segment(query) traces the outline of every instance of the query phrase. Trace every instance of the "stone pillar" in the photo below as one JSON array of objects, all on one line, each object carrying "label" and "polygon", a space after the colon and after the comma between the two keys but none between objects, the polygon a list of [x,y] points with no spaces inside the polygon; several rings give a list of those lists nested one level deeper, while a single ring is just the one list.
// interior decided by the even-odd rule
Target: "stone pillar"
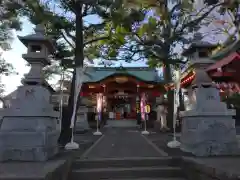
[{"label": "stone pillar", "polygon": [[88,108],[85,106],[80,106],[78,109],[77,115],[77,119],[75,129],[77,132],[80,131],[88,130],[90,129],[87,118]]},{"label": "stone pillar", "polygon": [[213,83],[211,79],[206,72],[206,68],[210,65],[215,62],[211,60],[208,56],[211,50],[215,48],[215,45],[209,44],[208,42],[200,41],[196,41],[191,45],[189,49],[184,52],[183,55],[188,56],[190,60],[190,67],[195,70],[195,78],[192,83],[188,91],[189,103],[189,109],[185,111],[181,112],[182,117],[181,150],[192,153],[197,156],[205,156],[228,155],[239,154],[238,142],[236,137],[235,120],[232,118],[236,111],[228,109],[225,103],[220,101],[220,96],[219,91]]},{"label": "stone pillar", "polygon": [[42,75],[42,68],[51,63],[47,55],[54,53],[54,47],[49,39],[44,34],[44,30],[41,26],[37,26],[34,34],[18,38],[24,45],[28,47],[28,53],[23,55],[23,58],[28,61],[31,66],[30,72],[25,76],[22,86],[18,87],[16,98],[12,100],[10,108],[4,109],[1,111],[2,117],[0,124],[0,160],[3,161],[7,160],[28,161],[45,161],[52,157],[58,153],[58,146],[57,141],[60,133],[57,127],[58,121],[58,112],[53,111],[53,107],[50,103],[50,99],[51,95],[48,89],[46,88],[47,84]]},{"label": "stone pillar", "polygon": [[193,91],[190,98],[192,99],[191,109],[183,112],[181,112],[183,120],[182,124],[181,145],[181,150],[192,153],[197,156],[227,155],[238,154],[239,152],[237,139],[236,137],[235,120],[232,118],[235,113],[234,110],[227,109],[226,104],[220,101],[220,97],[219,92],[216,87],[212,84],[212,80],[208,76],[204,69],[198,68],[197,67],[196,71],[196,76],[191,87]]}]

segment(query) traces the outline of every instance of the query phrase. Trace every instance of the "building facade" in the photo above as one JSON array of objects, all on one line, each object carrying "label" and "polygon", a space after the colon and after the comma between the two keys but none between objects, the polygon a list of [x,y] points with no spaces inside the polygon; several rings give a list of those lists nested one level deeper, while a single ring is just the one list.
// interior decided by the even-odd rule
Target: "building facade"
[{"label": "building facade", "polygon": [[[137,113],[141,113],[141,99],[143,99],[143,96],[146,97],[145,103],[150,105],[153,108],[156,104],[156,99],[162,95],[165,91],[163,79],[159,76],[157,70],[145,67],[119,67],[115,68],[111,67],[87,67],[86,73],[83,85],[81,91],[80,95],[83,101],[83,105],[87,106],[95,112],[101,111],[109,114],[109,119],[115,119],[119,120],[124,119],[136,119]],[[102,103],[101,107],[97,107],[100,95],[102,98]]]}]

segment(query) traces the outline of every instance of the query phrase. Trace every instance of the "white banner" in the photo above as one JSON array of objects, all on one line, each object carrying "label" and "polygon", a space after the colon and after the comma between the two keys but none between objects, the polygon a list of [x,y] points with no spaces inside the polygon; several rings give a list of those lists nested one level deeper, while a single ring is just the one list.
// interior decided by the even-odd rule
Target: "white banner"
[{"label": "white banner", "polygon": [[174,99],[174,124],[175,126],[177,115],[177,111],[180,103],[179,100],[179,95],[181,80],[181,71],[180,69],[175,72],[176,74],[175,84]]},{"label": "white banner", "polygon": [[70,128],[74,128],[75,117],[77,108],[77,103],[78,97],[80,93],[84,77],[84,74],[86,67],[82,68],[83,67],[78,67],[77,66],[76,71],[75,85],[74,98],[73,113],[71,119],[71,123]]}]

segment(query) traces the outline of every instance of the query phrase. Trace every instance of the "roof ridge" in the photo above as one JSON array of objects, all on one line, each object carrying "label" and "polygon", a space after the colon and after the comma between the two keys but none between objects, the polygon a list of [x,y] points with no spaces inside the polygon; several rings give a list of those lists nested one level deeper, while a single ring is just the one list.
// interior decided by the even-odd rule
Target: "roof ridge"
[{"label": "roof ridge", "polygon": [[144,67],[89,67],[92,68],[95,70],[102,71],[107,71],[118,70],[122,70],[120,69],[124,70],[128,70],[139,71],[147,71],[145,70],[151,71],[156,70],[156,68]]}]

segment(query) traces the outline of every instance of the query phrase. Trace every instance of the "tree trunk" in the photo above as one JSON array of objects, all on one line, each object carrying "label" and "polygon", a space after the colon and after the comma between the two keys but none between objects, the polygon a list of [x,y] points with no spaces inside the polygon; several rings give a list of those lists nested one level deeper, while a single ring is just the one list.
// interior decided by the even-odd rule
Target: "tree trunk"
[{"label": "tree trunk", "polygon": [[179,104],[180,108],[179,106],[180,111],[184,111],[185,110],[184,101],[184,97],[182,93],[182,88],[180,88],[179,93]]},{"label": "tree trunk", "polygon": [[60,136],[58,141],[60,142],[58,143],[64,146],[67,143],[71,141],[71,135],[72,129],[70,127],[71,121],[71,117],[73,112],[74,98],[75,82],[76,76],[75,69],[74,71],[71,83],[70,92],[68,103],[68,105],[67,107],[63,107],[62,116],[62,120],[61,126],[62,124]]},{"label": "tree trunk", "polygon": [[[80,1],[76,1],[75,9],[76,15],[75,23],[76,21],[76,32],[75,51],[75,66],[72,80],[71,84],[71,88],[70,93],[69,100],[67,108],[63,111],[62,122],[62,130],[59,139],[59,143],[63,145],[64,145],[72,140],[71,139],[73,129],[71,128],[70,127],[74,104],[75,85],[76,75],[76,68],[79,67],[83,67],[84,62],[84,58],[83,49],[84,49],[83,42],[83,24],[82,9],[83,5]],[[78,101],[77,104],[79,104]],[[78,100],[79,102],[79,97]],[[75,118],[76,120],[76,115]]]}]

